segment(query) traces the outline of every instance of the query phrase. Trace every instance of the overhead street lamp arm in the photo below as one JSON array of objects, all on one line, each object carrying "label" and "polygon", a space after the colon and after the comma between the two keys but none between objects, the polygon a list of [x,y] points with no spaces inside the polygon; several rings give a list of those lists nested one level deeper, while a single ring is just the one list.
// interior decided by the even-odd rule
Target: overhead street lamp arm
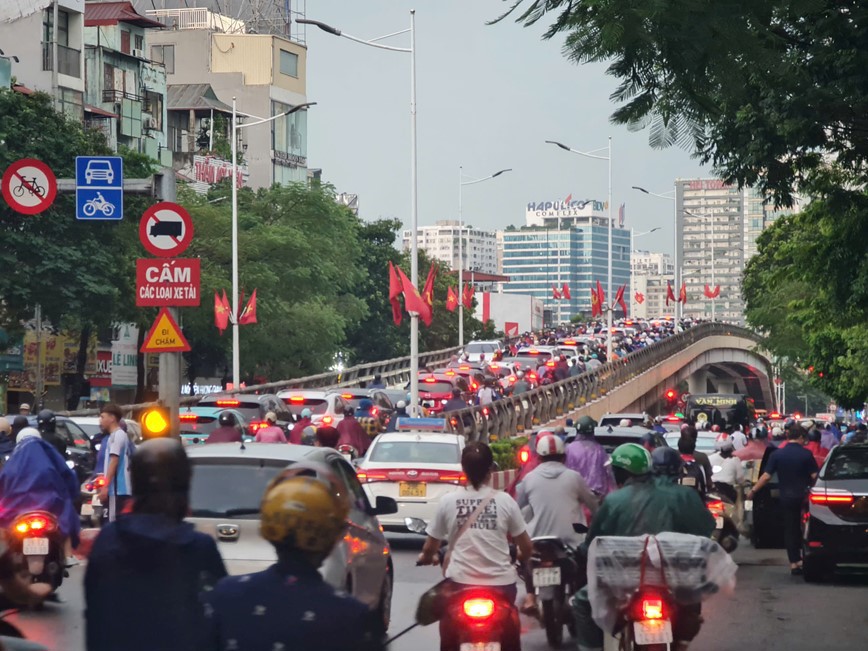
[{"label": "overhead street lamp arm", "polygon": [[512,171],[512,167],[507,169],[500,170],[486,177],[481,178],[468,181],[463,181],[459,184],[462,186],[470,185],[483,182],[494,178],[508,172]]},{"label": "overhead street lamp arm", "polygon": [[412,48],[402,48],[384,45],[375,42],[389,37],[406,33],[410,31],[409,29],[389,34],[375,39],[367,40],[359,38],[343,32],[339,29],[319,21],[304,18],[300,18],[295,21],[301,24],[308,24],[313,25],[325,32],[333,35],[343,37],[355,42],[381,49],[408,53],[412,53]]},{"label": "overhead street lamp arm", "polygon": [[594,150],[590,152],[585,152],[574,149],[562,143],[556,141],[546,140],[545,142],[556,146],[569,152],[586,157],[601,160],[610,160],[609,156],[602,156],[594,154],[593,152],[601,151],[608,148],[605,147]]},{"label": "overhead street lamp arm", "polygon": [[261,118],[256,121],[243,124],[236,125],[235,129],[240,129],[265,123],[272,121],[308,108],[317,104],[317,102],[307,102],[293,107],[285,112],[266,118]]},{"label": "overhead street lamp arm", "polygon": [[638,186],[631,186],[632,188],[641,192],[645,194],[653,196],[671,201],[675,201],[674,197],[668,196],[665,194],[652,192],[642,187]]}]

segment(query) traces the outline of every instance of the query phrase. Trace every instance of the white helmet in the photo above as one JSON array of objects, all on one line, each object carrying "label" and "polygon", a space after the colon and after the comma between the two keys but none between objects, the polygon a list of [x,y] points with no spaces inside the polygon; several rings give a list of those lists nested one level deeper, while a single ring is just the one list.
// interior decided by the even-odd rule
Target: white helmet
[{"label": "white helmet", "polygon": [[545,432],[544,435],[537,437],[536,450],[537,454],[542,458],[550,456],[560,455],[564,454],[564,444],[562,439],[558,436],[550,432]]},{"label": "white helmet", "polygon": [[30,427],[26,427],[21,429],[16,438],[16,444],[19,444],[23,441],[30,438],[41,438],[41,434],[36,428]]},{"label": "white helmet", "polygon": [[632,422],[630,419],[624,418],[625,419],[621,419],[619,423],[619,427],[630,427],[632,426]]}]

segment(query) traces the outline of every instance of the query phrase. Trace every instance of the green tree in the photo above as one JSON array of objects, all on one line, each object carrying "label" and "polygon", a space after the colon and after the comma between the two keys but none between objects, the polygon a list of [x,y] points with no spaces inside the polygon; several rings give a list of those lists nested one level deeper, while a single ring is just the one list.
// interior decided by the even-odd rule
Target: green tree
[{"label": "green tree", "polygon": [[[366,304],[352,293],[363,277],[358,262],[361,252],[358,221],[348,209],[336,203],[332,187],[294,184],[255,191],[244,188],[239,193],[239,280],[246,299],[256,288],[258,324],[240,326],[242,376],[248,380],[261,377],[275,380],[322,372],[334,363],[335,353],[343,346],[348,329],[366,314]],[[187,359],[201,369],[228,358],[232,339],[228,331],[221,339],[214,325],[213,291],[225,289],[231,296],[231,205],[224,199],[230,188],[224,183],[205,197],[196,198],[186,193],[182,197],[193,218],[196,234],[188,253],[201,259],[203,305],[182,312],[183,326],[193,348]]]},{"label": "green tree", "polygon": [[619,104],[612,121],[638,128],[650,125],[650,143],[659,147],[675,144],[692,149],[703,162],[711,162],[725,179],[770,191],[781,205],[791,202],[793,185],[809,179],[831,159],[856,183],[863,183],[868,152],[868,96],[865,91],[868,80],[868,5],[858,0],[737,0],[718,3],[699,0],[505,0],[512,6],[498,21],[510,15],[525,26],[550,21],[544,39],[564,35],[564,56],[578,63],[607,63],[607,73],[620,82],[611,98]]}]

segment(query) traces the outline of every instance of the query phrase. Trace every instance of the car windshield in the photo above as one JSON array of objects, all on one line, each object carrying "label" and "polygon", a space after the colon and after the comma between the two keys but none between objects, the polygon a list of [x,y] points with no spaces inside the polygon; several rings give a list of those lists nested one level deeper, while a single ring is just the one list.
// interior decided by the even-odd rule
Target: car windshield
[{"label": "car windshield", "polygon": [[868,479],[868,447],[855,447],[841,446],[832,451],[832,455],[825,467],[822,479],[828,480],[861,479]]},{"label": "car windshield", "polygon": [[408,441],[379,441],[374,445],[368,461],[382,463],[414,463],[453,464],[460,463],[460,453],[458,444]]},{"label": "car windshield", "polygon": [[322,415],[327,412],[328,402],[325,398],[313,398],[296,396],[292,396],[283,399],[288,406],[290,411],[294,416],[298,417],[305,408],[309,409],[313,415]]},{"label": "car windshield", "polygon": [[227,460],[214,463],[209,462],[199,463],[194,459],[194,469],[190,492],[190,503],[192,517],[223,517],[254,516],[259,513],[259,506],[268,483],[282,470],[290,464],[286,461],[238,460]]},{"label": "car windshield", "polygon": [[[701,452],[708,453],[712,453],[716,451],[715,448],[716,441],[715,437],[698,436],[695,449]],[[669,446],[677,450],[680,438],[680,434],[675,436],[667,435],[666,434],[665,439]]]},{"label": "car windshield", "polygon": [[498,350],[498,345],[491,343],[470,343],[465,347],[465,351],[469,354],[492,353]]},{"label": "car windshield", "polygon": [[424,381],[419,384],[419,391],[424,393],[443,394],[450,394],[453,387],[452,382],[440,381],[431,382]]}]

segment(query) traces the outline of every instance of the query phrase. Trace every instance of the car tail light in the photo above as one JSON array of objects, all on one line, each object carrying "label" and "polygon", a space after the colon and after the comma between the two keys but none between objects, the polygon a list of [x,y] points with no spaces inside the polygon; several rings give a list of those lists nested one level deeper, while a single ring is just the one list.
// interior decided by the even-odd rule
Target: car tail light
[{"label": "car tail light", "polygon": [[633,600],[630,615],[633,621],[642,621],[670,619],[669,606],[668,601],[662,593],[648,590],[640,592]]},{"label": "car tail light", "polygon": [[22,516],[15,521],[13,525],[13,529],[17,534],[22,536],[31,535],[41,535],[53,531],[57,526],[56,520],[51,515],[43,513],[29,513]]},{"label": "car tail light", "polygon": [[377,407],[373,407],[370,409],[370,413],[371,417],[375,417],[378,415],[379,411]]},{"label": "car tail light", "polygon": [[327,415],[322,418],[321,423],[328,426],[332,424],[334,421],[333,417],[329,415]]},{"label": "car tail light", "polygon": [[428,377],[423,380],[423,382],[428,383],[434,383],[437,381],[435,377]]},{"label": "car tail light", "polygon": [[241,404],[239,400],[217,400],[215,405],[222,407],[237,407]]},{"label": "car tail light", "polygon": [[851,505],[854,501],[854,495],[849,491],[838,489],[818,489],[816,488],[811,490],[809,499],[812,504],[824,505],[828,506],[837,505]]},{"label": "car tail light", "polygon": [[369,483],[381,481],[386,481],[388,478],[387,473],[383,471],[369,470],[360,470],[357,473],[357,479],[363,483]]},{"label": "car tail light", "polygon": [[191,413],[183,413],[178,417],[182,421],[196,421],[198,418],[197,414]]},{"label": "car tail light", "polygon": [[347,394],[341,394],[341,397],[344,399],[349,400],[353,399],[354,396],[351,394],[345,393]]},{"label": "car tail light", "polygon": [[520,464],[524,465],[529,461],[530,457],[530,451],[527,446],[523,446],[518,453],[518,459]]},{"label": "car tail light", "polygon": [[269,425],[266,421],[251,421],[248,426],[248,428],[251,433],[255,433]]},{"label": "car tail light", "polygon": [[474,598],[463,601],[463,611],[466,616],[473,619],[484,619],[489,617],[493,614],[495,605],[494,600],[487,598]]},{"label": "car tail light", "polygon": [[303,396],[292,396],[290,397],[289,398],[289,402],[292,403],[298,404],[299,403],[303,403],[305,399]]},{"label": "car tail light", "polygon": [[467,479],[463,473],[447,472],[440,472],[436,481],[443,483],[449,483],[457,485],[466,485]]},{"label": "car tail light", "polygon": [[556,363],[553,361],[547,361],[545,365],[550,368],[555,367]]}]

